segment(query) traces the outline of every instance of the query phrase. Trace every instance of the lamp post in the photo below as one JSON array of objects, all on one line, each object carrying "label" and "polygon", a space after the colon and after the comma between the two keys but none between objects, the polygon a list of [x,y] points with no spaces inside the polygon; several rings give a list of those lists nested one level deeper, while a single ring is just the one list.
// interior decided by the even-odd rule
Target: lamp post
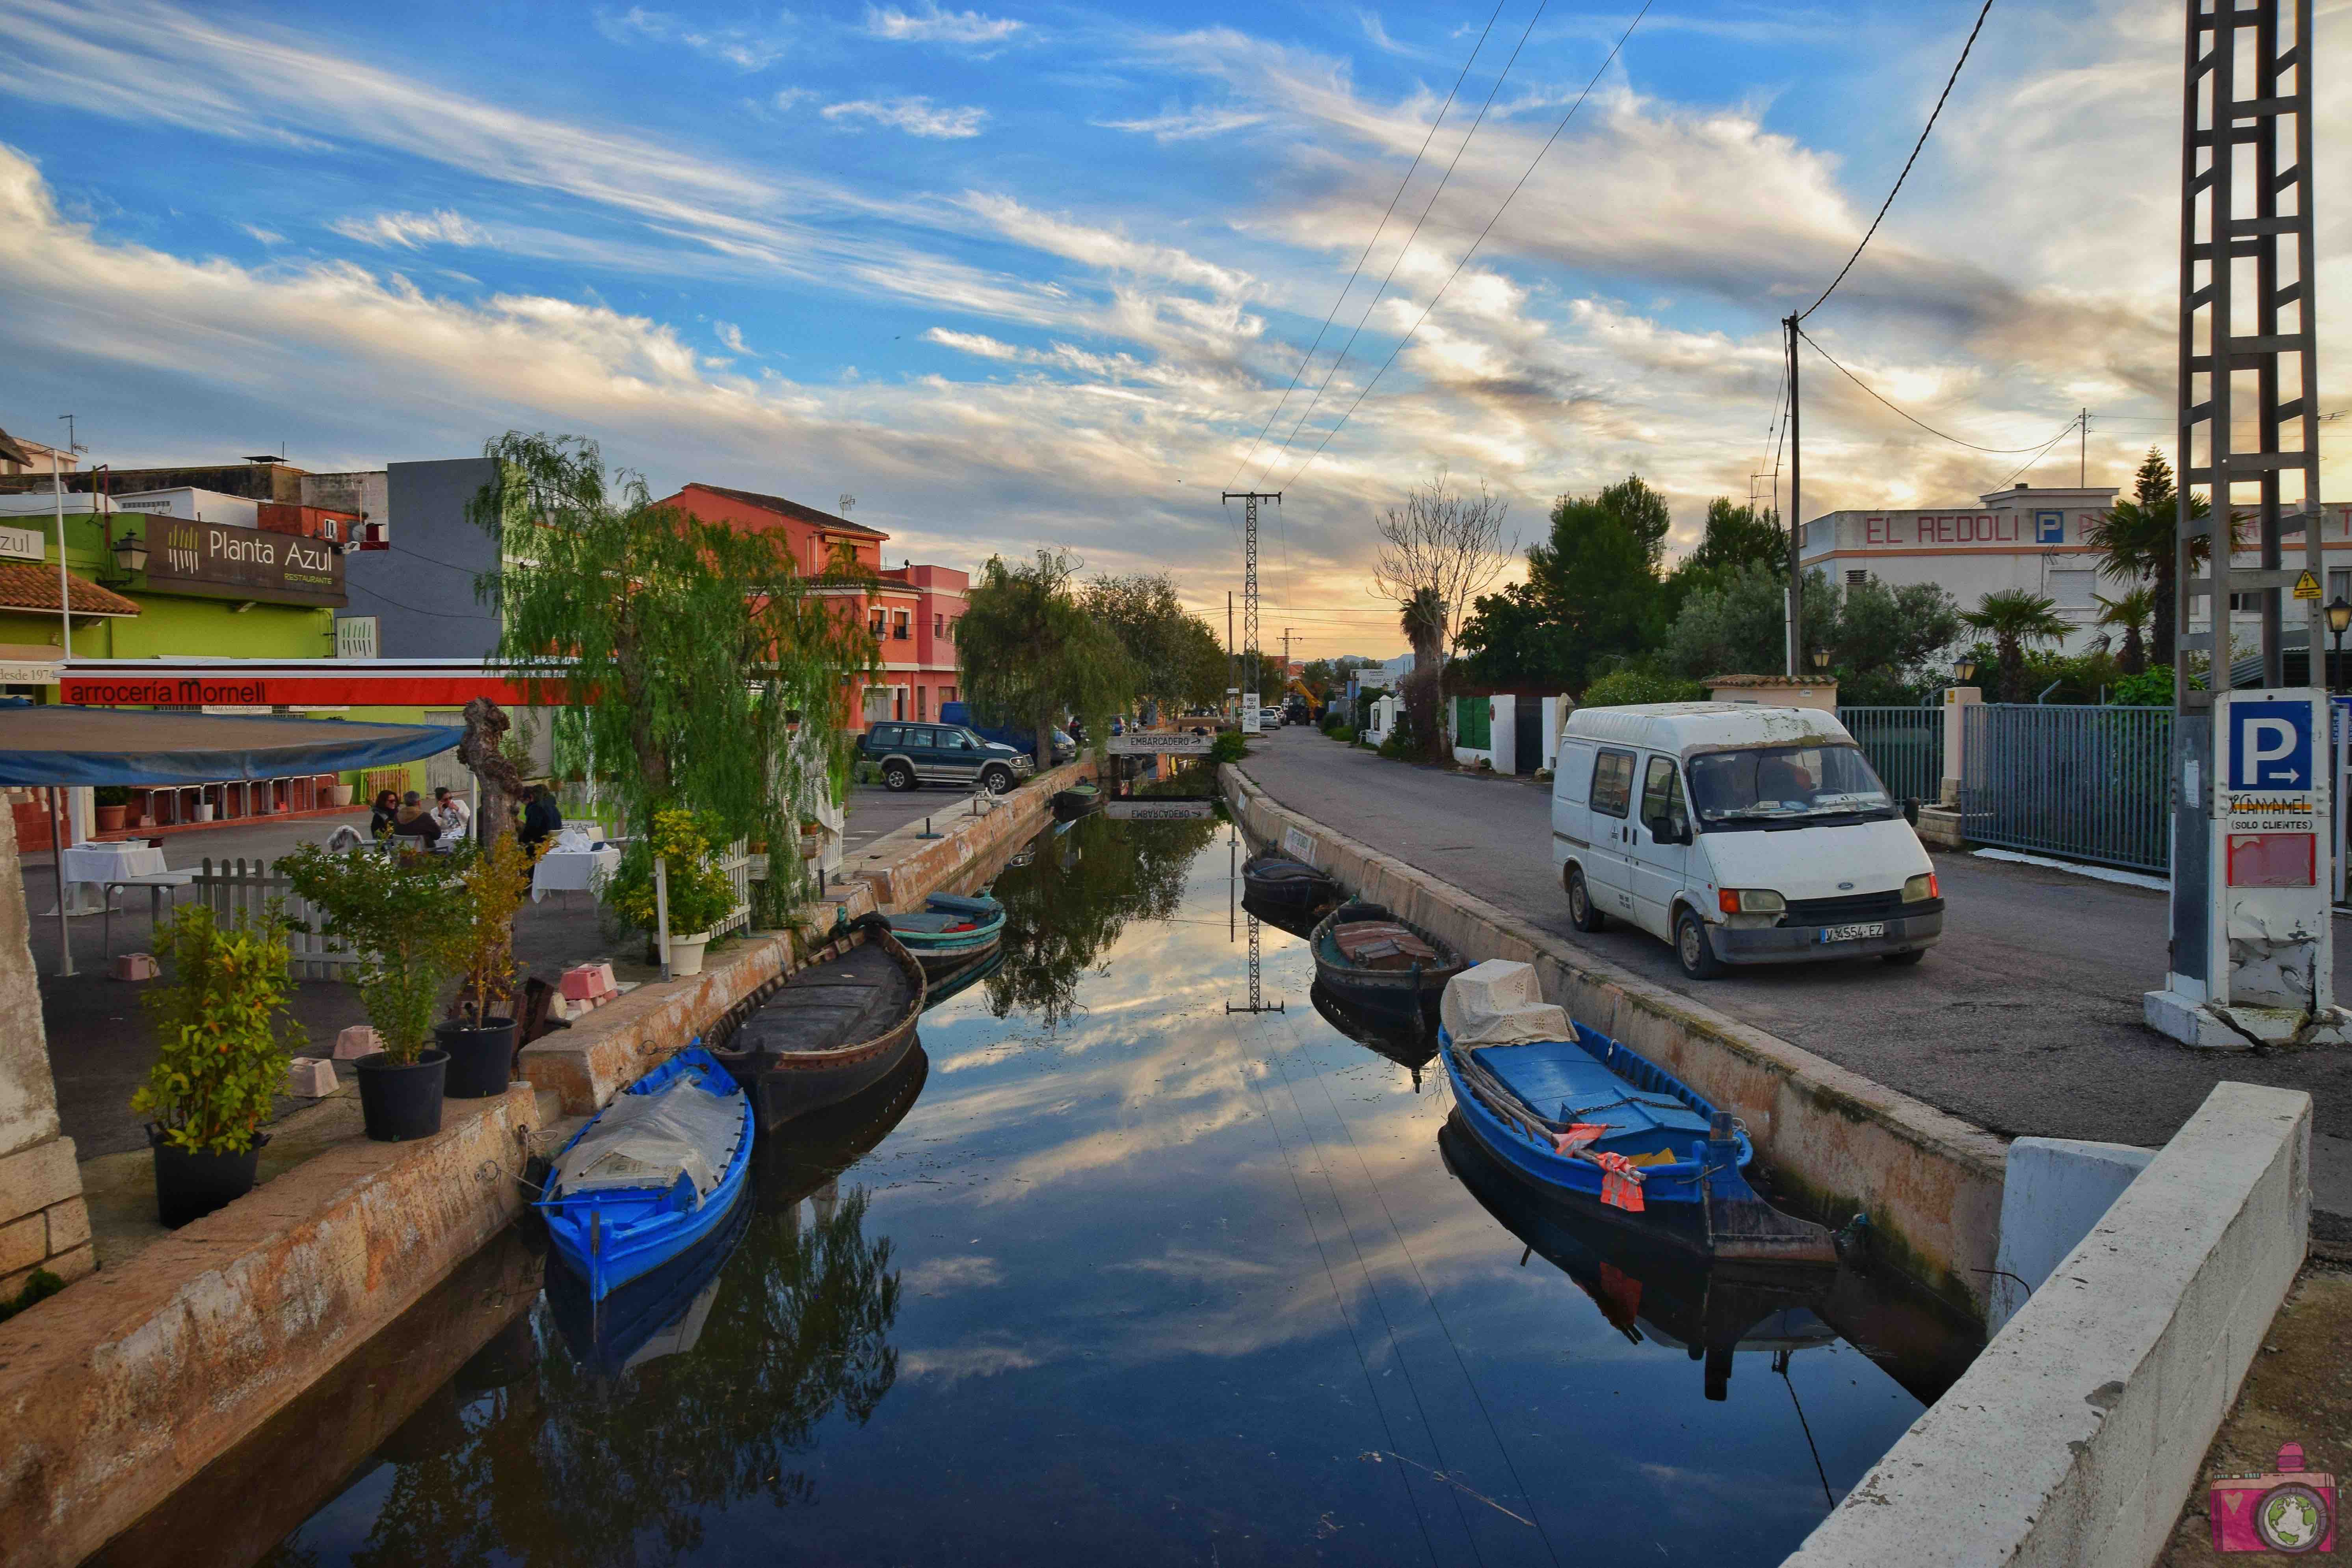
[{"label": "lamp post", "polygon": [[1953,668],[1954,685],[1968,686],[1972,685],[1978,669],[1975,659],[1965,656],[1955,661]]},{"label": "lamp post", "polygon": [[1825,676],[1831,661],[1831,653],[1826,647],[1817,647],[1811,653],[1811,658],[1818,676]]},{"label": "lamp post", "polygon": [[2324,615],[2333,637],[2333,653],[2328,676],[2327,687],[2331,694],[2337,689],[2340,682],[2342,643],[2347,628],[2352,628],[2352,606],[2340,593],[2325,606]]}]

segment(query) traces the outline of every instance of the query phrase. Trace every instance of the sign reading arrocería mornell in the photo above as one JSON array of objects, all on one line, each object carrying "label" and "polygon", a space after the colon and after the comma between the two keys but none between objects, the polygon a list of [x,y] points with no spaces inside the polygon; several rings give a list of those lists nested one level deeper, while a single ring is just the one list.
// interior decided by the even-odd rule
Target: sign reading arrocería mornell
[{"label": "sign reading arrocer\u00eda mornell", "polygon": [[149,586],[158,591],[193,595],[341,607],[347,604],[341,555],[326,542],[297,535],[153,515],[142,521],[147,531]]}]

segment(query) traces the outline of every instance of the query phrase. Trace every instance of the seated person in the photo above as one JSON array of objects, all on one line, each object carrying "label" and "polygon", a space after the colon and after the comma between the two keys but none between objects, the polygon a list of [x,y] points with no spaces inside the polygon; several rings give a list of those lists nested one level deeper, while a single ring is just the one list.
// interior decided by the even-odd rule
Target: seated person
[{"label": "seated person", "polygon": [[402,847],[411,848],[431,848],[439,838],[442,828],[431,812],[425,809],[418,792],[409,791],[404,798],[391,830],[393,837],[404,841]]},{"label": "seated person", "polygon": [[435,790],[435,804],[431,810],[444,839],[454,843],[467,837],[471,826],[471,807],[466,800],[458,796],[444,785]]},{"label": "seated person", "polygon": [[378,792],[373,802],[370,828],[370,838],[381,842],[391,834],[399,811],[399,797],[394,790],[386,789]]},{"label": "seated person", "polygon": [[546,842],[562,824],[562,816],[557,805],[554,792],[550,786],[542,784],[533,787],[523,813],[521,828],[518,836],[519,842],[526,848],[535,847]]}]

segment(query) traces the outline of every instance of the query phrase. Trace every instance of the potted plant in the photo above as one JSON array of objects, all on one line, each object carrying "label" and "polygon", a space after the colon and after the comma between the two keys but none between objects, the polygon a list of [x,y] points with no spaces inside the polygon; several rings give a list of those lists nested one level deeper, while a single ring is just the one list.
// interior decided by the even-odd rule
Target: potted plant
[{"label": "potted plant", "polygon": [[319,780],[319,799],[322,806],[329,808],[347,807],[352,804],[355,785],[341,781],[338,774],[321,774]]},{"label": "potted plant", "polygon": [[101,834],[125,830],[131,796],[127,786],[107,785],[98,787],[94,792],[97,829]]},{"label": "potted plant", "polygon": [[287,1004],[291,989],[284,921],[274,908],[263,920],[221,928],[207,905],[193,904],[180,908],[157,933],[167,979],[147,998],[160,1048],[147,1083],[131,1096],[131,1108],[149,1121],[159,1220],[168,1227],[177,1227],[228,1204],[254,1187],[266,1122],[299,1034]]},{"label": "potted plant", "polygon": [[430,1136],[439,1131],[448,1055],[428,1046],[443,985],[463,967],[467,926],[462,884],[443,858],[431,855],[388,855],[365,847],[332,854],[318,845],[303,845],[279,862],[293,889],[324,916],[323,933],[359,956],[356,976],[363,1007],[385,1048],[356,1061],[366,1135],[378,1141],[397,1142]]},{"label": "potted plant", "polygon": [[733,911],[736,902],[732,885],[717,865],[710,848],[710,831],[692,812],[662,808],[652,813],[652,831],[634,842],[610,883],[610,900],[616,914],[627,923],[659,937],[659,922],[652,861],[658,857],[665,863],[671,973],[675,978],[699,974],[711,929]]},{"label": "potted plant", "polygon": [[509,834],[499,836],[487,849],[461,853],[455,868],[461,889],[463,976],[450,1017],[432,1027],[436,1044],[450,1058],[444,1090],[446,1098],[483,1098],[503,1092],[511,1079],[517,1044],[514,1005],[513,919],[530,891],[531,867],[537,854]]}]

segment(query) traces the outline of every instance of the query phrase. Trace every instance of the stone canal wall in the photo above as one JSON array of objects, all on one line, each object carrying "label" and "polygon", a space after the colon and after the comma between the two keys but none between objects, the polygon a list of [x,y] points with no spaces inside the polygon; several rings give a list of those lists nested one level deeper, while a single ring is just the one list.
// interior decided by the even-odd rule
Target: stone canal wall
[{"label": "stone canal wall", "polygon": [[1974,1126],[1620,968],[1495,906],[1274,802],[1238,765],[1221,770],[1229,801],[1252,836],[1280,847],[1293,832],[1304,836],[1309,858],[1356,895],[1388,906],[1444,938],[1474,961],[1500,957],[1533,963],[1546,993],[1579,1019],[1646,1055],[1746,1121],[1783,1187],[1794,1185],[1817,1215],[1867,1214],[1873,1246],[1883,1258],[1945,1299],[1982,1316],[1998,1246],[2005,1150],[2000,1139]]}]

